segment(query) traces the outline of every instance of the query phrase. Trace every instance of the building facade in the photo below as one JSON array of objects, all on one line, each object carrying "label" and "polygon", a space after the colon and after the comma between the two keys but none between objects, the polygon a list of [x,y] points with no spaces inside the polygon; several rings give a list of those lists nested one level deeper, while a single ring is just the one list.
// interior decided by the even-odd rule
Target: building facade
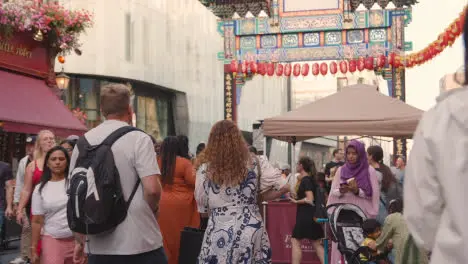
[{"label": "building facade", "polygon": [[[221,33],[217,31],[217,18],[196,0],[153,1],[105,0],[61,0],[64,6],[71,9],[86,8],[94,13],[94,27],[81,37],[83,43],[81,56],[75,55],[68,56],[64,65],[66,71],[72,78],[69,90],[64,93],[64,101],[73,109],[79,108],[87,114],[87,125],[91,128],[101,121],[98,104],[99,92],[102,85],[111,82],[125,83],[131,86],[135,96],[133,101],[136,114],[136,125],[160,139],[168,135],[185,134],[190,138],[191,151],[199,142],[207,140],[211,126],[217,121],[223,119],[223,62],[216,57],[223,49],[223,41]],[[253,122],[286,111],[286,79],[270,78],[257,76],[240,89],[238,101],[239,125],[242,130],[251,131]],[[57,71],[62,70],[56,66]]]}]

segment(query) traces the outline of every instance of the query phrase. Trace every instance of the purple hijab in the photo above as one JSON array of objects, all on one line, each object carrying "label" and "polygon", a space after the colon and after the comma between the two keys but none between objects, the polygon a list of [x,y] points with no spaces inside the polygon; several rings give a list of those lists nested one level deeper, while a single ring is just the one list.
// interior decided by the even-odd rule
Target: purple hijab
[{"label": "purple hijab", "polygon": [[[371,197],[373,192],[371,183],[370,178],[369,170],[369,166],[366,153],[364,144],[356,140],[352,140],[349,144],[346,149],[346,163],[342,166],[340,178],[341,178],[341,183],[346,183],[347,180],[354,177],[359,188],[363,190],[367,197]],[[356,151],[358,155],[358,161],[354,164],[349,163],[347,159],[347,152],[350,147],[353,147]]]}]

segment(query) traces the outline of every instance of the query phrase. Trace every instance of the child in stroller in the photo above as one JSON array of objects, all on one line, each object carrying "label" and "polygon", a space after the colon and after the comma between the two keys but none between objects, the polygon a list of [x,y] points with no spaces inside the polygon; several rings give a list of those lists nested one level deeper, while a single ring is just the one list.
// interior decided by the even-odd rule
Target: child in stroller
[{"label": "child in stroller", "polygon": [[[388,263],[385,254],[371,254],[373,253],[372,249],[367,246],[361,246],[365,240],[363,226],[363,225],[367,218],[364,212],[357,206],[353,204],[347,204],[342,203],[338,204],[333,204],[327,207],[327,211],[329,215],[329,220],[331,239],[338,244],[338,249],[343,257],[341,262],[339,264],[357,264]],[[333,264],[337,264],[339,263],[330,263]]]},{"label": "child in stroller", "polygon": [[388,263],[388,255],[392,248],[393,244],[391,240],[388,243],[385,252],[381,252],[377,249],[377,245],[376,241],[380,236],[382,232],[381,226],[379,222],[375,219],[368,219],[364,221],[362,228],[365,236],[364,240],[361,245],[361,252],[360,257],[361,263],[375,264],[380,263]]}]

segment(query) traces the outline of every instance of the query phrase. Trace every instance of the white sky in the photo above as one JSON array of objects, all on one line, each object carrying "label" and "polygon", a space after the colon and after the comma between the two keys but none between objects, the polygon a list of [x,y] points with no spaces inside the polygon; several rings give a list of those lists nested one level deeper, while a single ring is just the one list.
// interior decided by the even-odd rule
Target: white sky
[{"label": "white sky", "polygon": [[[463,65],[463,42],[461,36],[452,47],[449,47],[433,60],[415,68],[407,70],[406,89],[406,93],[407,103],[423,110],[427,110],[435,104],[435,100],[439,93],[440,79],[447,74],[453,73]],[[410,53],[421,50],[437,39],[440,33],[444,32],[445,28],[457,18],[467,2],[467,0],[448,0],[436,4],[434,0],[422,0],[413,9],[413,21],[406,29],[406,41],[413,41],[413,49]],[[337,77],[344,77],[340,74],[333,76],[329,74],[325,76],[314,77],[310,74],[307,78],[300,77],[292,79],[294,107],[307,103],[336,92]],[[352,74],[347,73],[349,84],[355,84],[358,77],[364,77],[368,83],[375,79],[374,75],[367,72]],[[379,78],[379,85],[382,92],[388,95],[386,82]],[[315,62],[307,62],[311,64]]]},{"label": "white sky", "polygon": [[[431,61],[418,67],[408,70],[407,75],[406,86],[407,102],[423,110],[427,110],[435,104],[435,99],[439,94],[439,81],[445,74],[455,72],[463,63],[463,49],[462,35],[452,47],[447,49],[437,57]],[[406,41],[413,41],[413,51],[421,50],[437,38],[454,19],[457,18],[467,3],[467,0],[447,0],[443,1],[427,0],[421,0],[413,9],[413,20],[406,30]]]}]

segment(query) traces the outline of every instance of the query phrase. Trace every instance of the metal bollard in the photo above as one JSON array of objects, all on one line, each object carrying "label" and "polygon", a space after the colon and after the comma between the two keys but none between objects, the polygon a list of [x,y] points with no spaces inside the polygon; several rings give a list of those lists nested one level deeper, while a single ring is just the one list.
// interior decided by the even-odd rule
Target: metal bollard
[{"label": "metal bollard", "polygon": [[328,219],[324,218],[323,218],[316,219],[316,222],[322,224],[323,224],[324,230],[324,237],[323,241],[324,251],[324,264],[329,264],[329,244],[327,232],[328,227],[327,229],[326,225],[329,221]]}]

